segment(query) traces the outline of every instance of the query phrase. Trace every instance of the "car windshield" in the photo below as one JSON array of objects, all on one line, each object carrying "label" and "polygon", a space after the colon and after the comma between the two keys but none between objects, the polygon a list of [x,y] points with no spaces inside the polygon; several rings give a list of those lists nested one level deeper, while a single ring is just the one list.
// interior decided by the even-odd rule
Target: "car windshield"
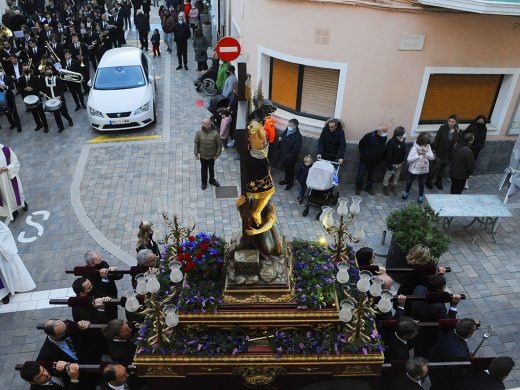
[{"label": "car windshield", "polygon": [[100,68],[98,69],[94,85],[94,89],[99,90],[109,90],[128,89],[141,87],[146,84],[143,73],[139,65],[133,65],[131,66],[123,66]]}]

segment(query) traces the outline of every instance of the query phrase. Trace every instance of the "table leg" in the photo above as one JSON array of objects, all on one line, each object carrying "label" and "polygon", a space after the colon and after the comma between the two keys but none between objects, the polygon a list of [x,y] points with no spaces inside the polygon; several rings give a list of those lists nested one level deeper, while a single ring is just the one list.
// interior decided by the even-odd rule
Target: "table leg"
[{"label": "table leg", "polygon": [[463,228],[469,228],[471,226],[477,221],[480,223],[481,223],[478,217],[474,217],[472,222]]},{"label": "table leg", "polygon": [[455,217],[444,217],[443,220],[443,228],[448,232],[450,232],[451,224],[454,218]]},{"label": "table leg", "polygon": [[496,243],[495,235],[496,231],[499,221],[500,218],[498,217],[494,218],[493,219],[492,229],[491,231],[493,242]]}]

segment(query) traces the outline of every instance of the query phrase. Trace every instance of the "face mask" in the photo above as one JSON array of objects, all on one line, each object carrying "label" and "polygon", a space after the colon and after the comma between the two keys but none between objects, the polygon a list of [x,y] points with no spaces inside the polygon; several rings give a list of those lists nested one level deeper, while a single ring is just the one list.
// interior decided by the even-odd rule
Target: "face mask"
[{"label": "face mask", "polygon": [[294,131],[294,128],[292,127],[287,127],[288,132],[290,132]]},{"label": "face mask", "polygon": [[0,72],[0,77],[3,77],[4,75],[4,73],[2,72]]},{"label": "face mask", "polygon": [[381,132],[380,137],[386,138],[387,137],[387,133],[382,133]]},{"label": "face mask", "polygon": [[406,137],[402,136],[400,137],[396,137],[398,141],[403,142],[405,138]]},{"label": "face mask", "polygon": [[59,337],[55,337],[53,338],[57,341],[62,341],[66,340],[69,336],[67,332],[66,331],[63,335],[58,338]]}]

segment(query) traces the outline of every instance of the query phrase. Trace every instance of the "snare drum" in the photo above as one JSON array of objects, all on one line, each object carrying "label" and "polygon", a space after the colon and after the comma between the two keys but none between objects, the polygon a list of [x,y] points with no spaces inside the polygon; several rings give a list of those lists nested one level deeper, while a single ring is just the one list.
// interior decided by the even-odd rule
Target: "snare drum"
[{"label": "snare drum", "polygon": [[35,95],[27,95],[23,100],[29,110],[30,109],[35,108],[41,105],[41,101],[39,97]]},{"label": "snare drum", "polygon": [[44,106],[44,110],[47,111],[51,112],[59,110],[62,104],[62,102],[61,100],[56,98],[52,98],[45,101]]}]

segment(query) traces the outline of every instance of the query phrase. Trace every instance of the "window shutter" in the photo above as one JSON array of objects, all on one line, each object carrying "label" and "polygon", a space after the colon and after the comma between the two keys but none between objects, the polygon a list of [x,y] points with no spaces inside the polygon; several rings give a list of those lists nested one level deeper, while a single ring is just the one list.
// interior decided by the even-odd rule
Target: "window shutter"
[{"label": "window shutter", "polygon": [[297,93],[298,83],[298,64],[288,62],[273,58],[271,78],[271,100],[275,103],[293,110],[296,110]]},{"label": "window shutter", "polygon": [[492,113],[497,95],[504,75],[496,74],[432,74],[429,79],[428,85],[419,123],[443,123],[449,115],[454,114],[458,116],[459,120],[464,122],[473,120],[478,115],[483,114],[489,119]]},{"label": "window shutter", "polygon": [[328,118],[333,117],[335,113],[335,109],[339,78],[339,70],[320,68],[305,65],[303,78],[301,98],[301,112]]}]

